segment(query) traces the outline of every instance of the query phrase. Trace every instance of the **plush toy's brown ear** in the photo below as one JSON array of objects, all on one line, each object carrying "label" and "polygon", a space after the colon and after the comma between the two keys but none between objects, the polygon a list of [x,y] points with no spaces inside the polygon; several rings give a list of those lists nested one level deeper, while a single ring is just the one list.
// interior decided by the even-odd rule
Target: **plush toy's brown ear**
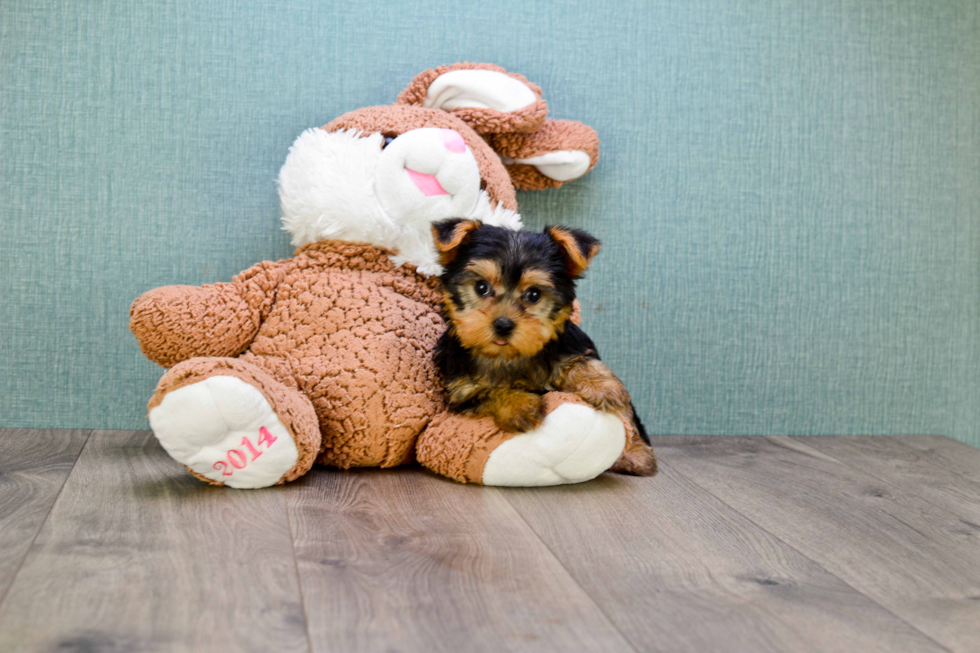
[{"label": "plush toy's brown ear", "polygon": [[493,134],[486,137],[487,142],[499,154],[507,169],[516,188],[523,190],[537,190],[560,187],[564,183],[582,176],[593,169],[599,159],[599,139],[595,130],[579,122],[564,120],[546,120],[540,129],[532,133]]},{"label": "plush toy's brown ear", "polygon": [[492,64],[463,62],[431,69],[419,74],[398,97],[396,104],[406,104],[447,111],[460,118],[481,135],[510,132],[523,133],[536,131],[546,119],[548,109],[539,87],[522,76]]},{"label": "plush toy's brown ear", "polygon": [[481,222],[477,220],[454,218],[432,223],[432,231],[436,248],[439,253],[440,262],[441,266],[447,266],[455,259],[459,248],[468,241],[472,233],[481,226]]},{"label": "plush toy's brown ear", "polygon": [[576,279],[581,277],[592,259],[598,252],[601,245],[600,241],[589,234],[581,230],[557,226],[547,226],[544,231],[561,247],[570,275]]}]

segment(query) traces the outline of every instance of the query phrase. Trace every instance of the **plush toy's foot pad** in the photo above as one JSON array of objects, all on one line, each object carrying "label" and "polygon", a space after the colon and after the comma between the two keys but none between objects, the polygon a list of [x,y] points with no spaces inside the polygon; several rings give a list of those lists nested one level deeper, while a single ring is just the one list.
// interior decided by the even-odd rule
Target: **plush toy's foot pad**
[{"label": "plush toy's foot pad", "polygon": [[611,467],[623,452],[626,441],[625,427],[617,416],[576,403],[565,403],[553,410],[538,428],[508,439],[491,452],[484,468],[482,480],[484,485],[499,486],[544,486],[577,483],[593,479]]},{"label": "plush toy's foot pad", "polygon": [[230,376],[213,376],[168,392],[159,404],[150,411],[149,418],[154,433],[164,448],[173,458],[201,476],[234,488],[257,488],[275,485],[296,463],[299,455],[294,439],[261,392],[243,380]]}]

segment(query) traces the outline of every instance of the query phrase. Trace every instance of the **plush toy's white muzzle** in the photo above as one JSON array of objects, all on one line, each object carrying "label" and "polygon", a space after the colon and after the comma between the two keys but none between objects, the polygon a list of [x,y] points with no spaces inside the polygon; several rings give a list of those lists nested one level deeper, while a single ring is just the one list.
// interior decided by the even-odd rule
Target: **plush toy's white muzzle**
[{"label": "plush toy's white muzzle", "polygon": [[480,192],[480,174],[475,158],[458,133],[447,129],[421,128],[408,131],[393,140],[382,152],[376,168],[375,191],[384,210],[396,223],[405,225],[413,223],[427,225],[437,220],[459,216],[469,216],[475,208]]},{"label": "plush toy's white muzzle", "polygon": [[382,134],[363,135],[353,130],[329,132],[317,128],[307,130],[296,139],[280,172],[278,181],[283,224],[297,246],[325,239],[365,242],[398,252],[394,262],[414,264],[422,275],[436,275],[442,272],[432,240],[430,224],[447,218],[464,217],[479,219],[486,223],[516,229],[520,228],[520,215],[501,207],[492,208],[486,191],[482,191],[479,169],[473,154],[456,131],[445,129],[423,128],[408,131],[393,140],[385,148]]}]

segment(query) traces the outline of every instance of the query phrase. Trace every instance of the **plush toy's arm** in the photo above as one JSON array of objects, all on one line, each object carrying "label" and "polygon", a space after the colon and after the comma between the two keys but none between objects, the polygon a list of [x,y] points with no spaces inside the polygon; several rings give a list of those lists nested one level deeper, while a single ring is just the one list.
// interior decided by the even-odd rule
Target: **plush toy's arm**
[{"label": "plush toy's arm", "polygon": [[282,263],[262,262],[234,277],[232,282],[201,286],[167,286],[148,291],[134,301],[130,310],[130,329],[139,341],[142,351],[150,360],[169,368],[182,361],[198,356],[237,356],[252,342],[271,306],[282,274]]},{"label": "plush toy's arm", "polygon": [[416,453],[419,462],[433,471],[463,483],[475,483],[487,485],[532,487],[583,482],[594,478],[611,467],[623,453],[627,440],[625,423],[619,416],[596,410],[575,395],[554,392],[543,395],[547,416],[539,427],[521,434],[505,433],[498,430],[491,417],[474,418],[464,415],[446,412],[436,416],[419,438]]}]

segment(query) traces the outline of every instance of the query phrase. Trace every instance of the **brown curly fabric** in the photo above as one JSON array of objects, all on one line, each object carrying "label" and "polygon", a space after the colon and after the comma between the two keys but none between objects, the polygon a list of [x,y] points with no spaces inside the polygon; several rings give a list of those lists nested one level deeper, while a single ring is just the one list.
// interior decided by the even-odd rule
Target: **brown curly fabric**
[{"label": "brown curly fabric", "polygon": [[517,203],[514,188],[509,174],[498,157],[484,140],[464,122],[453,114],[435,109],[428,109],[416,106],[395,105],[363,108],[343,114],[323,127],[328,132],[350,129],[359,130],[366,134],[381,133],[387,136],[395,137],[413,129],[429,127],[455,130],[462,136],[477,162],[482,180],[493,205],[502,204],[505,208],[516,211]]},{"label": "brown curly fabric", "polygon": [[[475,418],[447,412],[443,412],[435,418],[419,439],[417,447],[417,458],[420,463],[433,471],[462,483],[482,484],[483,472],[490,454],[501,444],[519,434],[502,432],[496,426],[492,417]],[[550,414],[561,405],[568,403],[588,405],[574,394],[553,392],[544,395],[546,414]]]},{"label": "brown curly fabric", "polygon": [[130,310],[130,327],[147,358],[165,367],[170,367],[179,362],[195,356],[236,356],[251,342],[269,308],[269,292],[278,283],[281,272],[277,263],[263,262],[236,276],[231,283],[219,283],[200,287],[190,286],[167,286],[148,291],[134,301]]},{"label": "brown curly fabric", "polygon": [[[437,279],[426,279],[407,266],[396,268],[386,250],[363,244],[324,240],[298,249],[293,259],[255,266],[231,283],[199,288],[175,286],[152,291],[135,302],[142,306],[158,295],[171,300],[160,311],[134,310],[131,328],[154,360],[168,366],[215,350],[214,335],[243,330],[236,338],[227,335],[220,345],[224,353],[236,346],[249,347],[241,359],[207,359],[209,365],[246,365],[268,375],[260,389],[274,383],[277,390],[266,397],[277,408],[287,390],[302,396],[313,405],[322,437],[318,462],[340,467],[395,466],[412,460],[416,436],[443,407],[442,392],[431,354],[444,325],[438,311],[440,297]],[[167,334],[153,333],[154,325],[180,323],[181,330],[167,347]],[[172,378],[179,366],[163,377],[160,393],[174,389]],[[179,320],[165,313],[168,306],[180,307]],[[249,333],[255,333],[252,342],[241,345]]]},{"label": "brown curly fabric", "polygon": [[[588,154],[591,162],[589,172],[594,168],[599,158],[599,139],[595,130],[579,122],[564,120],[547,120],[539,130],[531,134],[496,134],[487,136],[487,142],[502,157],[517,159],[524,159],[560,150],[581,150]],[[537,190],[559,187],[564,183],[542,175],[533,166],[522,164],[506,165],[515,187],[521,190]]]},{"label": "brown curly fabric", "polygon": [[[240,359],[228,358],[209,358],[199,357],[190,359],[176,365],[161,378],[148,405],[149,411],[160,404],[167,393],[214,376],[230,376],[244,381],[257,389],[269,403],[288,432],[293,436],[299,455],[296,463],[276,484],[293,480],[306,473],[311,468],[320,449],[321,435],[316,414],[308,398],[296,390],[285,386],[257,366]],[[189,469],[187,470],[196,477],[218,487],[225,484],[207,478]]]},{"label": "brown curly fabric", "polygon": [[424,466],[437,473],[462,483],[472,483],[481,484],[483,469],[490,452],[500,444],[516,434],[499,432],[491,417],[473,418],[453,413],[443,412],[436,416],[420,437],[417,444],[416,459]]},{"label": "brown curly fabric", "polygon": [[467,123],[478,133],[482,135],[511,132],[526,133],[536,131],[546,119],[548,108],[539,87],[529,81],[522,75],[510,72],[494,64],[462,62],[450,65],[446,65],[425,71],[416,76],[405,90],[398,96],[396,104],[421,106],[427,96],[429,86],[441,75],[456,70],[490,70],[506,74],[528,86],[537,98],[535,102],[514,112],[503,112],[487,108],[463,108],[453,109],[451,113]]}]

